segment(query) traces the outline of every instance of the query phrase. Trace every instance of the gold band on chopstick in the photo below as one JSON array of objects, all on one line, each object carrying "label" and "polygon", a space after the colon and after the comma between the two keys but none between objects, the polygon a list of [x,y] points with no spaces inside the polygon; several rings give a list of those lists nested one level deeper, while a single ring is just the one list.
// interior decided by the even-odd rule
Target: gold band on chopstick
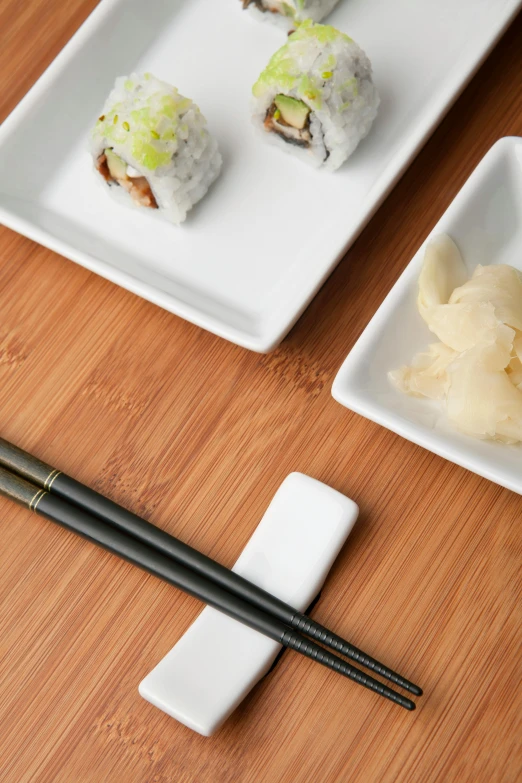
[{"label": "gold band on chopstick", "polygon": [[44,488],[49,491],[56,478],[60,475],[61,471],[55,469],[51,471],[51,472],[48,476],[44,482]]},{"label": "gold band on chopstick", "polygon": [[29,505],[30,510],[35,512],[39,503],[44,495],[47,493],[44,489],[40,489],[34,496],[31,501]]}]

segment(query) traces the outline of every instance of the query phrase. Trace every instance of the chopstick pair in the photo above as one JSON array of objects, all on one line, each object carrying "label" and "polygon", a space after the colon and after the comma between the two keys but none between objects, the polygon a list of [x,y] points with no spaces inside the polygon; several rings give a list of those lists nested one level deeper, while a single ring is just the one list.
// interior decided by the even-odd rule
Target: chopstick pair
[{"label": "chopstick pair", "polygon": [[106,498],[6,441],[0,438],[0,493],[149,572],[280,643],[342,674],[408,710],[415,709],[415,703],[303,636],[310,636],[418,696],[423,695],[420,688],[292,607],[165,532]]}]

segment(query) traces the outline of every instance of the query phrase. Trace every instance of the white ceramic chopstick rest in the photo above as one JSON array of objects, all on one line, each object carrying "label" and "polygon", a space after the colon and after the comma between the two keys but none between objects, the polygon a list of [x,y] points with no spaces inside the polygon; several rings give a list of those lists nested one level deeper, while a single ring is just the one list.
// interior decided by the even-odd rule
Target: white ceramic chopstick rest
[{"label": "white ceramic chopstick rest", "polygon": [[[205,736],[212,735],[269,669],[281,647],[275,642],[213,609],[206,607],[181,639],[140,684],[139,691],[143,698],[190,728]],[[235,565],[233,570],[301,611],[305,610],[318,593],[339,551],[349,534],[358,515],[358,507],[352,500],[322,483],[300,473],[292,473],[282,483],[265,514]]]}]

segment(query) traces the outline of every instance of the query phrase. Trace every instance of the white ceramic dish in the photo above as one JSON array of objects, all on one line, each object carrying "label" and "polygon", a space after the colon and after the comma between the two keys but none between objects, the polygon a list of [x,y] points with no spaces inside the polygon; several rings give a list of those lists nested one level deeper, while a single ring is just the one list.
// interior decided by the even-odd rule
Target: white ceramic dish
[{"label": "white ceramic dish", "polygon": [[[269,669],[281,648],[279,644],[207,606],[184,635],[140,684],[140,694],[154,705],[190,728],[206,736],[213,734]],[[235,565],[233,570],[303,612],[319,592],[330,569],[358,517],[358,507],[354,502],[332,488],[303,474],[293,472],[281,484],[263,517]]]},{"label": "white ceramic dish", "polygon": [[[334,381],[332,392],[335,399],[345,406],[441,456],[522,495],[522,446],[509,446],[489,441],[478,440],[457,432],[446,422],[436,402],[406,396],[392,388],[387,378],[387,372],[410,362],[414,354],[436,340],[418,314],[416,303],[419,276],[425,247],[424,243],[393,288],[347,357]],[[505,263],[522,270],[522,138],[505,138],[496,143],[481,162],[430,235],[447,233],[457,242],[470,273],[478,264]]]},{"label": "white ceramic dish", "polygon": [[[343,0],[328,21],[350,33],[369,54],[383,102],[372,132],[341,171],[331,174],[313,170],[258,139],[251,128],[249,109],[250,88],[272,53],[286,40],[282,30],[255,22],[240,10],[240,0],[103,0],[0,129],[0,218],[7,225],[160,306],[249,349],[267,351],[274,347],[290,328],[519,9],[522,0],[348,0]],[[160,222],[152,214],[139,214],[113,203],[94,177],[86,148],[88,133],[116,76],[135,70],[148,70],[175,84],[202,107],[224,155],[224,174],[180,229]]]}]

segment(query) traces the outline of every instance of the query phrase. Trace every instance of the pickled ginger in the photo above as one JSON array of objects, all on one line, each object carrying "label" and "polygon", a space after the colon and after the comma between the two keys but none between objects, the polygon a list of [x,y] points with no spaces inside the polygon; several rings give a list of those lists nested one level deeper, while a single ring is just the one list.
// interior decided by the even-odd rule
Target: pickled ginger
[{"label": "pickled ginger", "polygon": [[427,245],[420,277],[417,304],[421,316],[438,341],[414,357],[411,364],[389,373],[389,379],[395,387],[406,394],[438,400],[451,423],[462,432],[481,439],[492,439],[507,443],[522,442],[522,274],[508,265],[477,266],[470,279],[458,248],[448,235],[439,235]]}]

